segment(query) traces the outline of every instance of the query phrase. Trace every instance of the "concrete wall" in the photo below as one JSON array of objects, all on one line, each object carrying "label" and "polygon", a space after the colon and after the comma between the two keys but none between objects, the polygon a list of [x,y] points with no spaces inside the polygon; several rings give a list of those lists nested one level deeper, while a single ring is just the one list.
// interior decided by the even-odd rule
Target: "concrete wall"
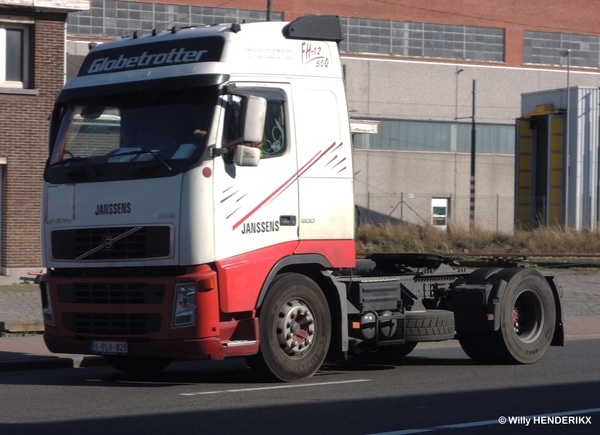
[{"label": "concrete wall", "polygon": [[[471,122],[472,104],[472,82],[476,79],[476,120],[481,123],[512,124],[521,116],[521,94],[566,87],[567,77],[566,70],[534,69],[399,60],[369,59],[344,56],[343,63],[346,67],[347,87],[350,115],[354,119],[366,118],[447,121]],[[451,197],[452,219],[456,225],[468,226],[470,161],[470,154],[438,153],[424,153],[397,151],[372,151],[356,150],[356,199],[358,204],[387,215],[400,200],[399,194],[404,192],[405,205],[412,201],[419,213],[404,209],[403,219],[412,222],[430,221],[431,197]],[[493,155],[477,154],[476,224],[484,228],[511,231],[514,226],[514,155]],[[570,71],[570,86],[600,87],[600,74],[596,71]],[[557,98],[566,100],[566,92],[555,92]],[[399,206],[391,216],[398,218]],[[406,193],[412,193],[415,197],[407,198]]]},{"label": "concrete wall", "polygon": [[[512,124],[521,114],[521,94],[566,87],[567,79],[566,70],[519,68],[402,60],[396,59],[370,59],[353,57],[345,55],[341,62],[346,65],[347,91],[350,114],[353,118],[370,117],[446,121],[471,116],[472,104],[472,82],[476,79],[476,122],[487,123]],[[597,70],[583,71],[570,71],[570,86],[581,86],[600,87],[600,74]],[[464,123],[470,119],[462,119]]]},{"label": "concrete wall", "polygon": [[[470,178],[470,154],[462,153],[438,153],[430,152],[354,150],[355,198],[356,204],[363,210],[361,218],[369,220],[369,215],[377,221],[379,217],[388,217],[392,219],[418,224],[431,223],[431,198],[450,198],[450,219],[453,224],[464,227],[469,226]],[[483,154],[476,157],[476,199],[475,224],[482,228],[510,232],[514,227],[514,156]]]}]

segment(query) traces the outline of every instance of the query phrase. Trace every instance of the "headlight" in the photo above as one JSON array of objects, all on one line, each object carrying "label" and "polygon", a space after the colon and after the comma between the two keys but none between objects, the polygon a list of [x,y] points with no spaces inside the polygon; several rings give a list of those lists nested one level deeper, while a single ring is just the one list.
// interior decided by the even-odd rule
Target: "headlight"
[{"label": "headlight", "polygon": [[50,285],[47,283],[42,283],[42,300],[43,318],[45,323],[51,325],[55,325],[54,317],[50,295]]},{"label": "headlight", "polygon": [[195,285],[192,283],[188,283],[184,284],[178,284],[175,289],[173,317],[173,321],[172,325],[174,328],[178,327],[191,326],[195,325],[195,315],[197,307]]}]

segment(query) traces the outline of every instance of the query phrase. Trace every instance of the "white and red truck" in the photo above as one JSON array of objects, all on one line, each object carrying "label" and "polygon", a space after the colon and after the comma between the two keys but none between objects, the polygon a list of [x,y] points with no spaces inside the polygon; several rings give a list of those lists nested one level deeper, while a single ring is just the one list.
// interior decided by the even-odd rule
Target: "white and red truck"
[{"label": "white and red truck", "polygon": [[290,23],[274,22],[216,25],[133,36],[92,47],[77,77],[69,80],[57,98],[51,119],[49,155],[44,174],[43,207],[43,260],[48,272],[40,278],[46,343],[53,353],[103,354],[110,365],[125,372],[151,372],[163,369],[174,359],[221,359],[231,356],[246,356],[250,366],[284,382],[312,377],[326,359],[339,359],[351,354],[394,357],[406,356],[418,342],[458,338],[468,356],[486,363],[530,363],[540,359],[550,345],[563,345],[564,338],[559,291],[551,278],[531,269],[488,267],[468,273],[450,259],[438,255],[378,254],[355,260],[352,142],[338,43],[342,38],[339,20],[336,16],[305,16]]}]

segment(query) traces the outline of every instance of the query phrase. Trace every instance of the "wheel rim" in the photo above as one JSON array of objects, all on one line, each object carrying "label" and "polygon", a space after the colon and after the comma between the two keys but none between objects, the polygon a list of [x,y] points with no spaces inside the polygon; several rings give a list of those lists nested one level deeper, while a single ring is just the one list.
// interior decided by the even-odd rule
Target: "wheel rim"
[{"label": "wheel rim", "polygon": [[542,329],[543,324],[542,307],[542,303],[538,294],[531,290],[525,290],[517,296],[513,309],[513,325],[514,331],[520,340],[524,342],[534,342],[538,337]]},{"label": "wheel rim", "polygon": [[315,325],[314,317],[310,305],[305,301],[301,299],[292,299],[282,306],[279,311],[277,323],[277,335],[280,348],[285,354],[294,359],[301,358],[311,347],[314,341]]}]

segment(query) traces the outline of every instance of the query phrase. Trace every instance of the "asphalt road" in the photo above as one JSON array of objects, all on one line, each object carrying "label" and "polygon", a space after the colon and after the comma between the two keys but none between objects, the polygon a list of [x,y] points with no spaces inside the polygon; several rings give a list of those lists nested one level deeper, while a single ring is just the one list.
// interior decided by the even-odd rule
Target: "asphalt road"
[{"label": "asphalt road", "polygon": [[[380,434],[384,433],[399,434],[420,433],[428,429],[430,433],[483,434],[569,434],[600,433],[600,339],[570,340],[564,348],[551,348],[542,360],[530,366],[489,366],[474,364],[457,346],[417,349],[403,361],[362,362],[326,366],[313,378],[298,384],[275,384],[256,379],[241,358],[218,362],[174,363],[158,377],[134,377],[121,374],[108,367],[0,373],[0,434],[170,434]],[[528,424],[497,424],[499,418],[547,415],[581,417],[578,424]]]}]

